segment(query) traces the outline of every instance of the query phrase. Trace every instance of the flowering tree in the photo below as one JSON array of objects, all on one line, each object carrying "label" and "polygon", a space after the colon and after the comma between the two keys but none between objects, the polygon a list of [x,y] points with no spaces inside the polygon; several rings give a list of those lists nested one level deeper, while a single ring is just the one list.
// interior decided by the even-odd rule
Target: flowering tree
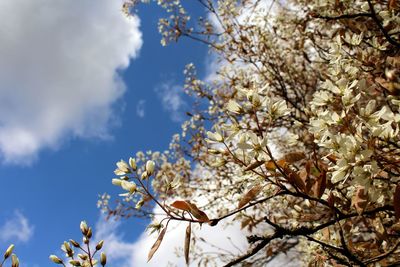
[{"label": "flowering tree", "polygon": [[[191,18],[179,0],[159,0],[158,2],[171,16],[159,20],[159,28],[164,46],[185,36],[210,46],[216,71],[204,81],[197,79],[195,65],[189,64],[186,68],[185,90],[194,102],[187,121],[182,124],[182,133],[173,137],[169,150],[162,152],[139,152],[127,161],[119,160],[115,173],[118,177],[111,181],[124,192],[116,207],[109,206],[109,195],[103,195],[98,205],[111,216],[128,218],[132,216],[153,218],[155,205],[163,212],[160,221],[153,221],[148,228],[159,235],[148,256],[150,260],[161,244],[171,221],[187,222],[184,256],[189,263],[189,255],[196,256],[199,265],[209,266],[213,263],[221,265],[263,266],[282,252],[287,252],[297,259],[297,263],[313,266],[400,266],[400,75],[400,3],[395,0],[226,0],[222,1],[198,0],[198,4],[207,11],[206,17]],[[234,256],[222,250],[217,254],[202,256],[196,245],[199,241],[192,229],[197,225],[215,226],[232,220],[240,224],[248,242],[248,251]],[[63,249],[73,266],[94,266],[97,262],[90,251],[91,229],[82,223],[83,245],[72,240],[63,244]],[[18,258],[12,253],[14,246],[9,246],[0,267],[10,257],[12,266],[19,266]],[[137,1],[133,0],[123,6],[128,14]],[[70,244],[84,253],[76,259]],[[65,265],[62,259],[53,255],[49,258],[55,263]],[[106,265],[105,254],[100,255],[100,265]],[[103,248],[101,240],[94,253]]]},{"label": "flowering tree", "polygon": [[[159,232],[158,239],[149,252],[149,260],[162,242],[170,221],[186,221],[187,225],[184,253],[188,262],[190,242],[197,242],[190,229],[197,224],[216,225],[230,219],[240,223],[249,243],[247,253],[228,257],[223,251],[216,257],[226,265],[263,266],[281,252],[290,251],[299,261],[312,266],[394,266],[400,264],[400,178],[400,112],[400,54],[400,6],[398,1],[348,0],[291,1],[231,0],[222,1],[198,0],[199,5],[206,9],[208,14],[195,20],[189,16],[180,1],[157,1],[171,16],[159,20],[159,28],[164,46],[184,36],[207,44],[213,52],[216,73],[203,82],[197,78],[195,67],[190,63],[186,68],[185,91],[194,98],[194,109],[188,113],[189,119],[182,124],[182,134],[174,136],[169,151],[162,152],[137,153],[136,157],[118,162],[113,183],[126,192],[116,208],[111,208],[105,198],[102,207],[111,216],[152,216],[154,203],[164,212],[161,222],[154,222],[148,227]],[[198,264],[210,265],[213,258],[208,256]],[[134,1],[124,5],[127,10],[133,5]]]}]

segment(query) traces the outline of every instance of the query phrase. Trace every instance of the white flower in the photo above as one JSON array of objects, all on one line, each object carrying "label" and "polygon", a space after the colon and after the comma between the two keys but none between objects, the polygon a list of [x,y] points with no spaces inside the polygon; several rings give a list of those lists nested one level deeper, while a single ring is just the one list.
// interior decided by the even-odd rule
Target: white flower
[{"label": "white flower", "polygon": [[149,176],[151,176],[154,172],[155,166],[155,162],[151,160],[150,160],[146,162],[146,171]]},{"label": "white flower", "polygon": [[117,169],[113,172],[117,175],[124,175],[130,172],[129,166],[124,160],[120,160],[120,161],[116,163],[117,167]]},{"label": "white flower", "polygon": [[121,183],[122,190],[123,189],[127,191],[131,194],[135,193],[137,188],[137,187],[135,183],[130,181],[126,181],[122,180]]}]

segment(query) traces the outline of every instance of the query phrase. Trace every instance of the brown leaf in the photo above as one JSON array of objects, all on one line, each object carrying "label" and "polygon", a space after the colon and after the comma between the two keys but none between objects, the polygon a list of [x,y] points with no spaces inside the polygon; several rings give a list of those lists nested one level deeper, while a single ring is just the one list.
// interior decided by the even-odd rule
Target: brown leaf
[{"label": "brown leaf", "polygon": [[311,169],[312,166],[313,168],[313,162],[309,160],[310,161],[307,161],[305,165],[305,169],[307,173],[307,175],[310,175]]},{"label": "brown leaf", "polygon": [[306,169],[303,169],[299,171],[298,174],[301,180],[304,182],[305,186],[305,193],[307,193],[307,195],[311,187],[310,184],[310,180],[308,176],[308,173]]},{"label": "brown leaf", "polygon": [[197,219],[202,222],[208,222],[209,220],[208,216],[202,211],[194,204],[189,202],[190,201],[176,200],[178,201],[174,201],[170,206],[174,207],[175,208],[189,212]]},{"label": "brown leaf", "polygon": [[202,211],[194,204],[189,202],[187,202],[190,208],[189,212],[197,219],[201,222],[206,222],[210,221],[207,215]]},{"label": "brown leaf", "polygon": [[178,200],[176,201],[174,201],[171,205],[172,207],[182,210],[186,211],[190,211],[190,206],[186,201]]},{"label": "brown leaf", "polygon": [[189,252],[190,248],[191,232],[191,224],[190,222],[186,229],[186,231],[184,247],[185,261],[188,266],[189,264]]},{"label": "brown leaf", "polygon": [[360,215],[362,214],[366,207],[368,203],[368,196],[366,192],[365,193],[365,188],[361,186],[360,185],[357,189],[355,194],[352,199],[352,204],[355,208],[357,213]]},{"label": "brown leaf", "polygon": [[303,192],[305,192],[306,188],[306,186],[304,182],[296,172],[290,170],[286,170],[286,173],[288,173],[288,178],[290,183],[299,189]]},{"label": "brown leaf", "polygon": [[272,160],[268,160],[270,161],[265,162],[265,168],[266,166],[267,170],[272,171],[276,171],[276,167],[277,168],[275,164]]},{"label": "brown leaf", "polygon": [[293,153],[289,153],[284,156],[285,161],[289,163],[293,163],[301,160],[305,158],[306,158],[306,157],[305,153],[301,152],[291,152]]},{"label": "brown leaf", "polygon": [[278,167],[282,168],[283,169],[289,166],[285,159],[281,159],[274,162],[273,160],[268,160],[270,161],[265,162],[265,166],[269,171],[273,171],[275,172]]},{"label": "brown leaf", "polygon": [[394,205],[396,219],[400,219],[400,185],[399,183],[396,187],[393,198],[393,207]]},{"label": "brown leaf", "polygon": [[324,171],[322,171],[316,182],[314,190],[314,195],[319,198],[321,198],[326,188],[326,172]]},{"label": "brown leaf", "polygon": [[389,0],[387,6],[388,4],[388,9],[391,10],[392,10],[398,7],[397,0]]},{"label": "brown leaf", "polygon": [[247,204],[254,199],[255,199],[262,189],[263,188],[259,185],[257,185],[252,188],[243,196],[239,202],[238,207],[239,209],[243,207]]},{"label": "brown leaf", "polygon": [[327,159],[334,164],[336,164],[337,160],[337,157],[335,155],[329,154],[331,155],[326,156]]},{"label": "brown leaf", "polygon": [[288,161],[287,163],[285,159],[281,159],[277,161],[276,160],[276,165],[277,165],[281,168],[283,169],[288,168]]},{"label": "brown leaf", "polygon": [[257,161],[247,166],[244,170],[245,171],[249,171],[254,169],[260,166],[266,162],[264,161]]},{"label": "brown leaf", "polygon": [[148,255],[148,259],[147,262],[149,262],[153,256],[154,254],[158,249],[162,241],[167,229],[167,227],[165,227],[161,232],[156,241],[151,248],[151,249]]},{"label": "brown leaf", "polygon": [[252,222],[252,219],[251,218],[247,218],[241,222],[241,229],[243,229],[247,226]]}]

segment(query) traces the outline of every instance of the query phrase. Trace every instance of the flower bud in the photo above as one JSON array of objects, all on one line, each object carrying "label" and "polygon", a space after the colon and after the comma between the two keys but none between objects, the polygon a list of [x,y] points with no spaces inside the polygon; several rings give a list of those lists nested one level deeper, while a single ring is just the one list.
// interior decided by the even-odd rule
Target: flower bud
[{"label": "flower bud", "polygon": [[50,260],[57,264],[62,264],[63,262],[60,258],[55,255],[50,255],[49,258]]},{"label": "flower bud", "polygon": [[126,181],[122,181],[121,183],[121,187],[125,190],[127,191],[131,194],[135,193],[137,188],[136,184],[133,182]]},{"label": "flower bud", "polygon": [[129,164],[131,168],[135,171],[137,168],[136,162],[134,158],[130,157],[129,160]]},{"label": "flower bud", "polygon": [[102,241],[99,241],[95,248],[97,249],[95,250],[99,250],[103,247],[104,241],[105,240],[100,240]]},{"label": "flower bud", "polygon": [[80,262],[76,260],[70,260],[69,263],[73,266],[82,266]]},{"label": "flower bud", "polygon": [[146,167],[146,171],[150,177],[154,172],[155,166],[155,162],[151,160],[149,160],[148,162],[147,160]]},{"label": "flower bud", "polygon": [[136,203],[135,208],[139,210],[140,208],[141,210],[141,208],[144,204],[144,200],[142,199]]},{"label": "flower bud", "polygon": [[117,186],[121,186],[121,184],[122,180],[120,179],[112,179],[112,184]]},{"label": "flower bud", "polygon": [[82,254],[78,254],[78,257],[83,260],[86,260],[88,258],[87,255]]},{"label": "flower bud", "polygon": [[75,247],[80,247],[79,243],[74,240],[70,239],[69,242]]},{"label": "flower bud", "polygon": [[144,180],[146,180],[149,176],[147,172],[148,171],[144,171],[141,175],[141,179]]},{"label": "flower bud", "polygon": [[107,261],[106,254],[103,252],[101,252],[100,258],[100,262],[102,266],[105,266]]},{"label": "flower bud", "polygon": [[14,244],[11,244],[7,249],[4,255],[4,259],[7,259],[12,253],[14,248]]},{"label": "flower bud", "polygon": [[86,235],[89,229],[88,228],[86,221],[81,221],[80,225],[80,229],[83,235]]},{"label": "flower bud", "polygon": [[10,267],[19,267],[19,261],[18,257],[14,254],[13,253],[11,257],[12,261],[12,266]]},{"label": "flower bud", "polygon": [[90,227],[89,226],[88,231],[86,235],[89,240],[92,236],[92,228]]}]

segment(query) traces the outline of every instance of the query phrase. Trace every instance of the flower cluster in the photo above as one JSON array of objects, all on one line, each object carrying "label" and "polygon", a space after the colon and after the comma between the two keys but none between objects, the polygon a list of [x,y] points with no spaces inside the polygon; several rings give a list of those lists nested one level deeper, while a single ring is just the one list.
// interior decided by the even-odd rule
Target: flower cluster
[{"label": "flower cluster", "polygon": [[[65,253],[65,257],[70,260],[67,260],[70,266],[91,267],[98,265],[99,262],[101,266],[106,266],[107,260],[106,254],[103,252],[101,252],[98,259],[96,259],[96,255],[103,247],[104,241],[102,240],[98,242],[94,248],[91,248],[90,243],[92,236],[92,228],[88,226],[86,222],[82,221],[80,224],[80,229],[83,236],[82,244],[72,239],[68,240],[70,242],[64,241],[61,246],[61,250]],[[65,261],[61,258],[55,255],[50,255],[49,258],[53,263],[66,267]],[[76,254],[75,250],[80,252]]]}]

